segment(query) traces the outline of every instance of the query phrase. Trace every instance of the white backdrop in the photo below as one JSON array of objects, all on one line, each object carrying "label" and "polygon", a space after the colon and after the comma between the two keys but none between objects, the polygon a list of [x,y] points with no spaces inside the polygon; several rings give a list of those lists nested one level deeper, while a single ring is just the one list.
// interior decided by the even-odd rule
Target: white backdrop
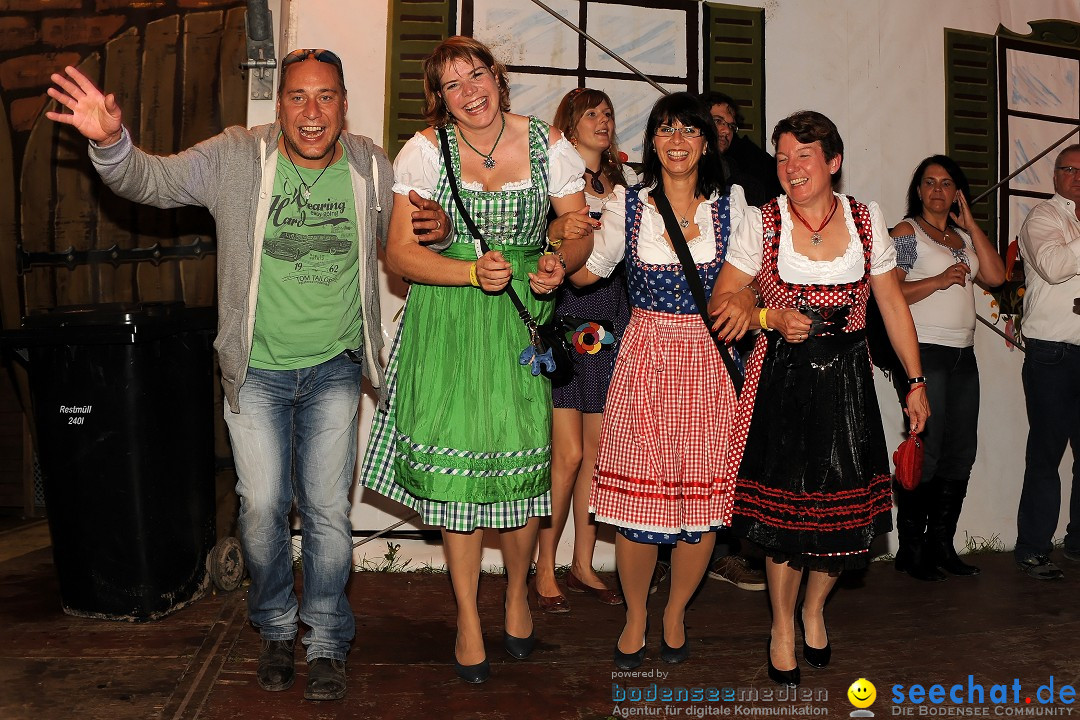
[{"label": "white backdrop", "polygon": [[[766,8],[767,127],[798,108],[823,111],[837,123],[845,142],[844,191],[865,201],[878,200],[890,225],[903,217],[904,199],[911,172],[923,157],[945,149],[944,27],[994,34],[999,24],[1022,35],[1029,32],[1028,20],[1065,19],[1080,23],[1080,5],[1073,0],[949,0],[770,0],[763,2],[728,0],[732,4]],[[982,377],[980,449],[958,535],[966,533],[1010,547],[1016,542],[1015,515],[1022,481],[1027,428],[1020,377],[1022,355],[979,324],[975,341]],[[296,47],[326,47],[342,55],[349,94],[348,130],[381,139],[385,117],[387,3],[380,0],[287,0],[270,0],[280,41],[278,55]],[[404,509],[359,488],[354,495],[353,520],[355,529],[383,528],[406,516]],[[879,376],[878,388],[889,445],[900,441],[901,417],[892,388]],[[402,287],[384,280],[384,330],[389,348]],[[401,556],[416,563],[443,564],[439,546],[402,542]],[[250,104],[249,125],[273,120],[273,103],[263,101]],[[597,548],[597,564],[613,566],[613,545],[602,541]],[[385,552],[386,544],[377,541],[361,548],[359,554],[376,560]],[[365,441],[374,403],[369,398],[364,402],[361,441]],[[569,526],[560,547],[560,562],[569,562],[572,532]],[[494,539],[490,538],[484,567],[501,563]],[[979,312],[989,317],[989,297],[981,297]],[[1068,452],[1062,466],[1063,476],[1071,468],[1072,456]],[[525,0],[504,0],[508,8]]]}]

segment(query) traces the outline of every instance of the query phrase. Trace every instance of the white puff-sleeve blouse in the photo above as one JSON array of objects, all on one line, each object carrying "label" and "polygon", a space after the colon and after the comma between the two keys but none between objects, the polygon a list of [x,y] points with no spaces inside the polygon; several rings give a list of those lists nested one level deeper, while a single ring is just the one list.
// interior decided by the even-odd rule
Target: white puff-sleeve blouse
[{"label": "white puff-sleeve blouse", "polygon": [[[844,254],[832,260],[824,261],[811,260],[794,249],[791,236],[792,220],[786,196],[780,196],[778,200],[781,216],[781,233],[777,264],[779,275],[785,282],[799,284],[839,284],[857,281],[863,274],[863,247],[855,226],[848,198],[842,195],[837,195],[847,229],[851,239]],[[734,233],[726,260],[748,275],[756,276],[761,269],[763,253],[763,226],[760,208],[749,208],[745,221]],[[896,265],[896,251],[877,202],[871,202],[866,205],[870,213],[872,238],[871,257],[871,275],[878,275],[892,270]]]},{"label": "white puff-sleeve blouse", "polygon": [[[625,225],[626,193],[628,188],[617,186],[612,199],[604,205],[600,228],[594,235],[594,248],[585,264],[591,273],[607,278],[624,259],[626,246]],[[638,244],[638,254],[642,262],[652,265],[680,264],[677,254],[664,237],[665,227],[663,219],[658,210],[646,201],[652,188],[640,188],[639,193],[643,208]],[[701,264],[709,262],[715,257],[717,241],[712,221],[712,206],[720,197],[718,193],[699,204],[693,218],[700,234],[687,242],[695,263]],[[732,185],[730,192],[729,211],[731,234],[735,235],[746,219],[748,208],[741,185]]]},{"label": "white puff-sleeve blouse", "polygon": [[[431,199],[438,184],[443,163],[441,149],[421,133],[416,133],[402,148],[394,162],[395,181],[392,192],[406,196],[412,189],[426,199]],[[548,194],[552,197],[563,197],[581,191],[584,187],[584,162],[570,143],[563,137],[548,146]],[[531,175],[525,179],[505,184],[501,190],[518,190],[532,187]],[[475,182],[461,182],[462,186],[470,190],[483,191],[482,184]]]}]

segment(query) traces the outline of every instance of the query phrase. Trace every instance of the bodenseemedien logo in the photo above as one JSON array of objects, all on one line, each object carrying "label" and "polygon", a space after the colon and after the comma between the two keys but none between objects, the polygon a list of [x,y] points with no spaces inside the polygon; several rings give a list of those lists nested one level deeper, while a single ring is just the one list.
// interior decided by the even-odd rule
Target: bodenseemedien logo
[{"label": "bodenseemedien logo", "polygon": [[874,713],[868,709],[873,704],[876,699],[876,688],[870,681],[864,678],[858,678],[849,688],[847,694],[849,701],[857,709],[850,713],[850,717],[859,718],[874,717]]}]

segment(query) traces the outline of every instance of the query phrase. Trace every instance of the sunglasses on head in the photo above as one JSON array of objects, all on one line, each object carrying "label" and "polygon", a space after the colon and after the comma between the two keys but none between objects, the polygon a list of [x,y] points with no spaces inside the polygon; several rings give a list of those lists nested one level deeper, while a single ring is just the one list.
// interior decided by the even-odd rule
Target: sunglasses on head
[{"label": "sunglasses on head", "polygon": [[334,52],[324,49],[296,49],[285,56],[281,62],[281,66],[282,70],[292,64],[306,60],[311,57],[320,62],[331,64],[342,71],[342,61]]}]

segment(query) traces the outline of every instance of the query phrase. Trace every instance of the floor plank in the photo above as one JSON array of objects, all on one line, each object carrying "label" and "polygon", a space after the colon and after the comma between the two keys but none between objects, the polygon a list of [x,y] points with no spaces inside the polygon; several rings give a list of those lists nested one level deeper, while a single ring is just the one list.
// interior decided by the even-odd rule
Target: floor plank
[{"label": "floor plank", "polygon": [[[1021,683],[1021,711],[1042,684],[1080,686],[1080,565],[1064,562],[1065,581],[1041,584],[1018,572],[1007,553],[976,556],[982,575],[924,584],[894,572],[890,563],[875,563],[864,576],[846,576],[827,607],[834,661],[827,670],[802,666],[803,684],[793,697],[767,679],[764,650],[770,620],[766,594],[741,591],[724,583],[707,580],[686,617],[693,656],[686,664],[671,666],[658,661],[659,633],[666,586],[650,599],[651,630],[647,659],[635,675],[619,674],[611,663],[612,648],[623,621],[622,607],[607,607],[581,595],[568,595],[574,610],[566,616],[535,614],[538,648],[528,661],[515,661],[501,649],[501,609],[505,584],[501,576],[483,575],[480,585],[480,605],[492,667],[492,679],[482,687],[463,684],[453,674],[454,611],[447,576],[429,573],[354,573],[348,591],[357,619],[357,636],[348,663],[349,694],[343,703],[313,703],[302,700],[306,668],[298,648],[298,680],[290,690],[272,694],[259,690],[254,678],[259,639],[246,620],[244,590],[210,595],[161,620],[138,624],[71,617],[61,611],[51,552],[45,547],[0,562],[0,628],[6,641],[0,648],[0,718],[7,720],[125,720],[129,719],[196,720],[363,718],[457,718],[483,720],[534,718],[608,718],[616,710],[633,717],[737,717],[753,712],[803,718],[851,714],[846,689],[861,676],[877,685],[878,699],[871,708],[878,718],[899,715],[892,702],[893,685],[979,683],[983,685]],[[612,694],[655,689],[725,689],[742,699],[723,702],[616,703]]]}]

